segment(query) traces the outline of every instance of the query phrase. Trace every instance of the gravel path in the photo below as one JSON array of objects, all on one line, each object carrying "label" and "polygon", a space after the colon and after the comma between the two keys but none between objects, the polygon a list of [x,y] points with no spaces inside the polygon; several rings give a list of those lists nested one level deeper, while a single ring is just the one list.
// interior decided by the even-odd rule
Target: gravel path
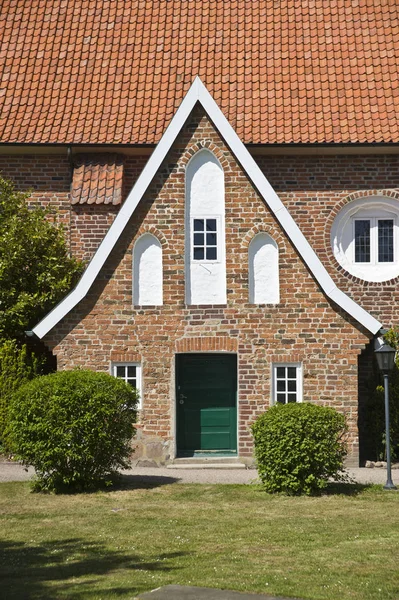
[{"label": "gravel path", "polygon": [[[162,468],[149,468],[137,467],[123,472],[132,482],[155,484],[181,483],[228,484],[247,484],[256,481],[257,473],[255,469],[226,470],[222,469],[184,469]],[[0,482],[29,480],[35,473],[31,467],[27,470],[17,463],[6,461],[0,461]],[[384,484],[386,480],[386,470],[382,468],[358,468],[348,470],[349,475],[357,482],[364,484],[369,483]],[[399,469],[393,469],[392,474],[393,481],[399,488]]]}]

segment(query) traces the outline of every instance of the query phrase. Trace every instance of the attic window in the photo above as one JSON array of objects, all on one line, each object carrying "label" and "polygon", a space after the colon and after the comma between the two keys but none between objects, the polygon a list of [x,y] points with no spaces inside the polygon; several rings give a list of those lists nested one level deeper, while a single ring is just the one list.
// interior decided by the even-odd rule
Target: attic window
[{"label": "attic window", "polygon": [[331,241],[334,255],[340,265],[351,274],[365,281],[378,282],[386,281],[399,275],[399,230],[398,226],[399,214],[399,201],[383,197],[370,197],[368,198],[360,198],[346,205],[338,214],[334,221],[331,232]]},{"label": "attic window", "polygon": [[193,260],[198,261],[216,261],[218,257],[217,238],[218,238],[217,225],[217,218],[195,218],[193,221],[192,232],[193,230]]},{"label": "attic window", "polygon": [[355,263],[371,263],[375,264],[384,263],[390,263],[394,262],[394,219],[379,219],[375,217],[368,219],[354,219],[354,247],[355,255],[354,259]]}]

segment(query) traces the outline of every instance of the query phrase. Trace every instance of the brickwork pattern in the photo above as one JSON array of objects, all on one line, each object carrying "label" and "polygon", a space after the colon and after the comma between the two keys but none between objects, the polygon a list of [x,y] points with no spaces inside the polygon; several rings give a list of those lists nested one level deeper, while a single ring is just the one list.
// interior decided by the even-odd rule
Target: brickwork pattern
[{"label": "brickwork pattern", "polygon": [[363,281],[347,273],[334,258],[331,246],[331,228],[335,217],[344,205],[355,199],[377,194],[399,199],[399,155],[343,155],[339,156],[290,156],[276,157],[268,156],[256,157],[258,164],[276,191],[339,288],[388,327],[399,322],[399,277],[387,282],[376,283]]},{"label": "brickwork pattern", "polygon": [[[42,154],[0,155],[0,175],[15,182],[17,190],[31,193],[30,202],[34,205],[39,205],[50,211],[51,217],[58,223],[63,225],[69,249],[76,258],[89,262],[100,244],[118,212],[119,207],[111,204],[105,204],[103,197],[98,205],[86,204],[78,204],[71,206],[71,166],[66,154]],[[148,158],[147,156],[125,156],[124,161],[124,172],[122,198],[124,200],[141,172]],[[106,190],[97,186],[97,193],[105,195]],[[80,159],[76,156],[76,167],[79,168]]]},{"label": "brickwork pattern", "polygon": [[[304,400],[336,407],[348,416],[350,454],[355,462],[358,453],[357,364],[358,356],[368,342],[368,334],[339,309],[327,301],[295,250],[216,132],[201,111],[196,110],[176,141],[86,298],[47,336],[46,341],[57,356],[59,368],[84,367],[108,372],[112,357],[140,357],[143,374],[143,408],[141,412],[141,434],[151,440],[158,439],[163,453],[157,461],[174,455],[175,374],[174,365],[176,352],[205,351],[232,351],[238,354],[238,402],[239,456],[249,460],[252,455],[252,442],[249,427],[256,416],[270,405],[271,368],[272,362],[302,362],[304,375]],[[226,227],[227,306],[185,306],[184,250],[185,242],[185,167],[190,157],[203,146],[212,150],[220,161],[225,172]],[[132,250],[136,239],[148,228],[160,237],[163,253],[164,279],[164,305],[160,307],[132,307]],[[248,301],[248,245],[256,231],[267,231],[279,245],[281,299],[279,305],[251,305]]]},{"label": "brickwork pattern", "polygon": [[17,190],[24,192],[30,192],[30,202],[34,205],[40,205],[51,212],[57,222],[62,223],[68,236],[70,224],[70,170],[66,156],[54,155],[22,155],[0,155],[0,175],[14,182]]}]

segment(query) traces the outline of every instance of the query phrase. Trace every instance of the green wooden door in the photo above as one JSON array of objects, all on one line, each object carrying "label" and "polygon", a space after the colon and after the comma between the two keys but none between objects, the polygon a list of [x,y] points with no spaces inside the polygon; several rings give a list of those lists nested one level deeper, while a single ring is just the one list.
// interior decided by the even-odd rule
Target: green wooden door
[{"label": "green wooden door", "polygon": [[178,455],[192,455],[196,453],[236,453],[237,447],[237,362],[236,355],[226,354],[183,354],[177,356],[177,445]]}]

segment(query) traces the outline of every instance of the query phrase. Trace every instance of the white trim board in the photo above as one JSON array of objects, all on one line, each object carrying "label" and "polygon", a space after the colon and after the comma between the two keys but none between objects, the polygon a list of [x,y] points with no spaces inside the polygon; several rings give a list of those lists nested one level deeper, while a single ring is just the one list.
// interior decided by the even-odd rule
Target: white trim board
[{"label": "white trim board", "polygon": [[326,295],[373,334],[380,330],[381,324],[371,315],[341,291],[336,286],[317,256],[274,190],[201,81],[199,77],[196,77],[161,139],[153,152],[139,177],[76,287],[39,323],[33,329],[33,333],[41,339],[85,297],[154,177],[197,102],[199,102],[259,193],[266,203],[297,250],[312,274]]}]

